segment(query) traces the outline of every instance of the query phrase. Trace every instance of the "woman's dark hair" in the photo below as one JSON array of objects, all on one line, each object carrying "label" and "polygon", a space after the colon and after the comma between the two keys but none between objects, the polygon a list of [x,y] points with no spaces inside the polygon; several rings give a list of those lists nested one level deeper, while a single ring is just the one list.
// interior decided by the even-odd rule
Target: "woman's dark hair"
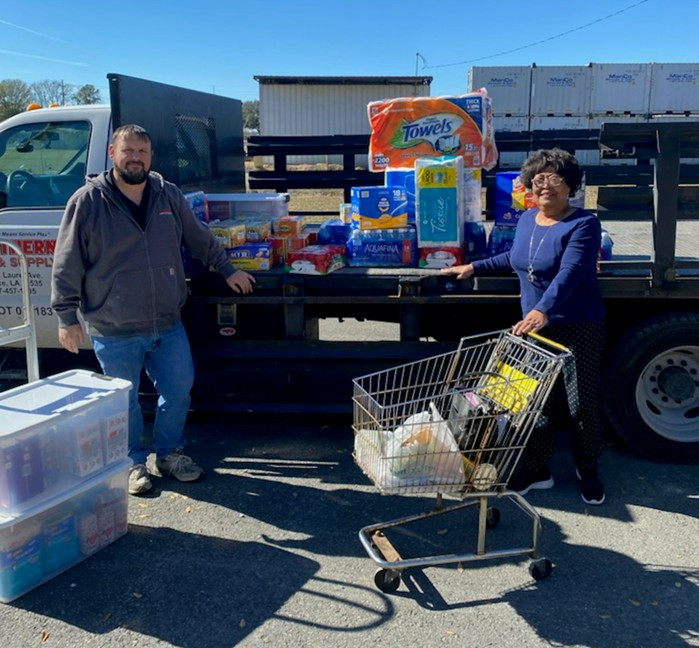
[{"label": "woman's dark hair", "polygon": [[532,178],[545,170],[550,170],[561,176],[570,188],[570,197],[574,195],[582,184],[583,173],[575,156],[562,149],[553,148],[539,150],[532,153],[523,164],[519,176],[522,183],[528,188],[532,188]]}]

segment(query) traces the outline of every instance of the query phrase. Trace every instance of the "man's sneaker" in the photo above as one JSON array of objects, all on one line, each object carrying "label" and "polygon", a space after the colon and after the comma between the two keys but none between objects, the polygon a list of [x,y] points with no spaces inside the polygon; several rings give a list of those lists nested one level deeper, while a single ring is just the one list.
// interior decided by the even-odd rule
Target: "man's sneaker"
[{"label": "man's sneaker", "polygon": [[148,492],[153,487],[145,464],[138,463],[132,466],[129,471],[128,482],[128,492],[132,495],[138,495]]},{"label": "man's sneaker", "polygon": [[598,475],[597,466],[592,468],[576,469],[576,474],[581,483],[581,497],[586,504],[593,505],[599,505],[603,503],[606,497],[603,485]]},{"label": "man's sneaker", "polygon": [[554,481],[551,473],[548,467],[532,470],[522,467],[510,480],[508,486],[509,490],[514,491],[522,495],[527,494],[530,490],[539,489],[549,489],[553,487]]},{"label": "man's sneaker", "polygon": [[204,475],[204,470],[200,467],[189,457],[183,454],[180,449],[177,449],[161,459],[156,457],[155,464],[158,471],[164,476],[169,476],[183,482],[190,482],[195,481]]}]

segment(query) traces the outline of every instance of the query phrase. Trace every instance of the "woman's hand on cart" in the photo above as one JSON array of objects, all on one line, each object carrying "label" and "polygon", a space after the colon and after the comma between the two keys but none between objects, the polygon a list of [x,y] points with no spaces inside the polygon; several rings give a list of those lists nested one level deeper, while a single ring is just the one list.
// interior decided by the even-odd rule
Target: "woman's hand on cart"
[{"label": "woman's hand on cart", "polygon": [[534,309],[533,309],[520,321],[515,324],[513,328],[513,334],[520,336],[527,333],[537,332],[546,326],[548,322],[548,317],[544,312]]}]

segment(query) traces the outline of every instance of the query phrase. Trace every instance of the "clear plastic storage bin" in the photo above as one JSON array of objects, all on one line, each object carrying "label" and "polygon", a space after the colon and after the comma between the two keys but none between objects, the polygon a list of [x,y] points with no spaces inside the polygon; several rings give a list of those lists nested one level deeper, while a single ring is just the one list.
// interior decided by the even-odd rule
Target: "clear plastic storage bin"
[{"label": "clear plastic storage bin", "polygon": [[78,486],[80,482],[128,456],[128,398],[131,382],[82,370],[75,370],[62,373],[0,393],[0,514],[17,515],[42,506],[48,500]]},{"label": "clear plastic storage bin", "polygon": [[226,193],[224,194],[207,194],[210,221],[221,220],[247,218],[267,219],[272,220],[289,215],[289,203],[290,195],[286,193]]},{"label": "clear plastic storage bin", "polygon": [[29,514],[17,515],[0,515],[0,602],[7,603],[51,579],[123,536],[127,531],[128,498],[127,493],[128,472],[132,464],[131,459],[123,459],[53,498],[47,498]]}]

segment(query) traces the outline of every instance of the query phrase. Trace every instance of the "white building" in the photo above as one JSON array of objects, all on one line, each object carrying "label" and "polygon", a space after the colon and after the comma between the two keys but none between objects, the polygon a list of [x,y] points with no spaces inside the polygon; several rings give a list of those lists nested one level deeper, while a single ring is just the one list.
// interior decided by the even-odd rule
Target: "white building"
[{"label": "white building", "polygon": [[[259,100],[260,132],[261,136],[304,136],[369,134],[371,130],[367,114],[367,106],[370,101],[399,97],[430,95],[431,76],[376,76],[362,77],[284,76],[265,76],[257,75],[253,77],[259,84]],[[319,158],[308,158],[297,156],[288,159],[289,163],[318,162]],[[365,165],[367,160],[361,160],[358,164]],[[342,162],[338,160],[322,160],[330,162]]]}]

